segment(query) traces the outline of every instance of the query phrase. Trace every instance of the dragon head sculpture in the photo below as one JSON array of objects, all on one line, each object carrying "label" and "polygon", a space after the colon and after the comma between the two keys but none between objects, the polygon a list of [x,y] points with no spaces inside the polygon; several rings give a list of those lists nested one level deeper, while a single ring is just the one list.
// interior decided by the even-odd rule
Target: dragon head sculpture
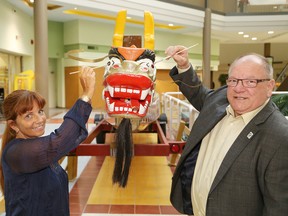
[{"label": "dragon head sculpture", "polygon": [[159,115],[159,104],[156,98],[154,88],[156,76],[156,69],[154,66],[155,59],[154,46],[154,21],[151,12],[144,12],[144,48],[138,47],[133,44],[129,47],[124,47],[123,44],[124,31],[126,19],[126,11],[120,11],[117,17],[113,40],[113,45],[109,52],[109,60],[107,63],[104,75],[104,87],[103,94],[106,105],[106,110],[109,116],[114,117],[117,129],[116,138],[116,156],[112,180],[120,186],[125,187],[127,183],[131,161],[133,154],[133,148],[132,131],[141,130],[141,125],[148,125],[148,123],[157,119]]},{"label": "dragon head sculpture", "polygon": [[154,91],[156,75],[156,69],[154,66],[155,59],[154,46],[154,23],[152,15],[150,12],[144,12],[144,48],[134,46],[134,44],[129,47],[123,47],[123,41],[126,15],[126,10],[119,12],[117,17],[113,40],[113,45],[109,52],[109,60],[106,65],[103,84],[104,84],[103,96],[106,104],[106,110],[109,116],[116,118],[116,127],[118,127],[119,123],[122,118],[129,118],[132,123],[132,130],[141,130],[141,123],[157,119],[159,115],[159,109],[155,109],[151,104],[155,104],[158,98]]}]

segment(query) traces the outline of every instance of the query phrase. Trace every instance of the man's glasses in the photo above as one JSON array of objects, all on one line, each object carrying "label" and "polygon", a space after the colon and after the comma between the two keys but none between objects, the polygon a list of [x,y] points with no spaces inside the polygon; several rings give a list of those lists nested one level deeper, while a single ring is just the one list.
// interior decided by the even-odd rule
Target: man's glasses
[{"label": "man's glasses", "polygon": [[226,81],[227,86],[232,87],[238,86],[237,85],[239,81],[241,81],[243,86],[247,88],[254,88],[256,87],[258,83],[266,81],[270,81],[270,79],[238,79],[228,78]]}]

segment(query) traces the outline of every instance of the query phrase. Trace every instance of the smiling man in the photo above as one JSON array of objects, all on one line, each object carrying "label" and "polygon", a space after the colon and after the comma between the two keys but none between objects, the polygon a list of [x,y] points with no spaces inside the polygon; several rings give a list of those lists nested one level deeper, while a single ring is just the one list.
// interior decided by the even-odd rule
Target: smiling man
[{"label": "smiling man", "polygon": [[200,113],[192,129],[173,176],[171,192],[171,203],[179,212],[196,216],[244,216],[270,216],[274,215],[281,216],[288,215],[288,122],[284,116],[270,99],[275,83],[273,76],[273,68],[263,56],[254,53],[239,57],[232,64],[228,73],[227,85],[215,90],[204,87],[189,62],[188,53],[184,51],[179,54],[174,54],[186,48],[182,46],[172,46],[167,48],[166,55],[172,55],[177,65],[169,72],[172,78],[189,101]]}]

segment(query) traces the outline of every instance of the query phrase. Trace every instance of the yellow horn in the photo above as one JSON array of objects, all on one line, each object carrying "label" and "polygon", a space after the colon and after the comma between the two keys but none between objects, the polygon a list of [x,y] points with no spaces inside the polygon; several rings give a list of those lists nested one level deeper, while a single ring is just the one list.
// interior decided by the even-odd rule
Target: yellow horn
[{"label": "yellow horn", "polygon": [[152,50],[154,50],[154,20],[151,12],[145,11],[144,14],[144,48]]},{"label": "yellow horn", "polygon": [[123,10],[119,11],[117,16],[116,23],[114,31],[113,42],[113,46],[118,47],[124,46],[123,45],[123,38],[124,32],[126,21],[126,10]]}]

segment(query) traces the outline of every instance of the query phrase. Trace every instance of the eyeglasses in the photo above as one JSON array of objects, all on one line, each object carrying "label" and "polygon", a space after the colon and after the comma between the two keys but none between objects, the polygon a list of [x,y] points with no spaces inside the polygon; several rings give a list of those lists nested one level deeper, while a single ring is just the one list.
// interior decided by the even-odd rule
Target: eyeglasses
[{"label": "eyeglasses", "polygon": [[238,86],[237,85],[239,81],[241,81],[243,86],[247,88],[254,88],[256,87],[258,83],[268,81],[270,81],[270,79],[238,79],[228,78],[226,81],[227,86],[232,87]]}]

